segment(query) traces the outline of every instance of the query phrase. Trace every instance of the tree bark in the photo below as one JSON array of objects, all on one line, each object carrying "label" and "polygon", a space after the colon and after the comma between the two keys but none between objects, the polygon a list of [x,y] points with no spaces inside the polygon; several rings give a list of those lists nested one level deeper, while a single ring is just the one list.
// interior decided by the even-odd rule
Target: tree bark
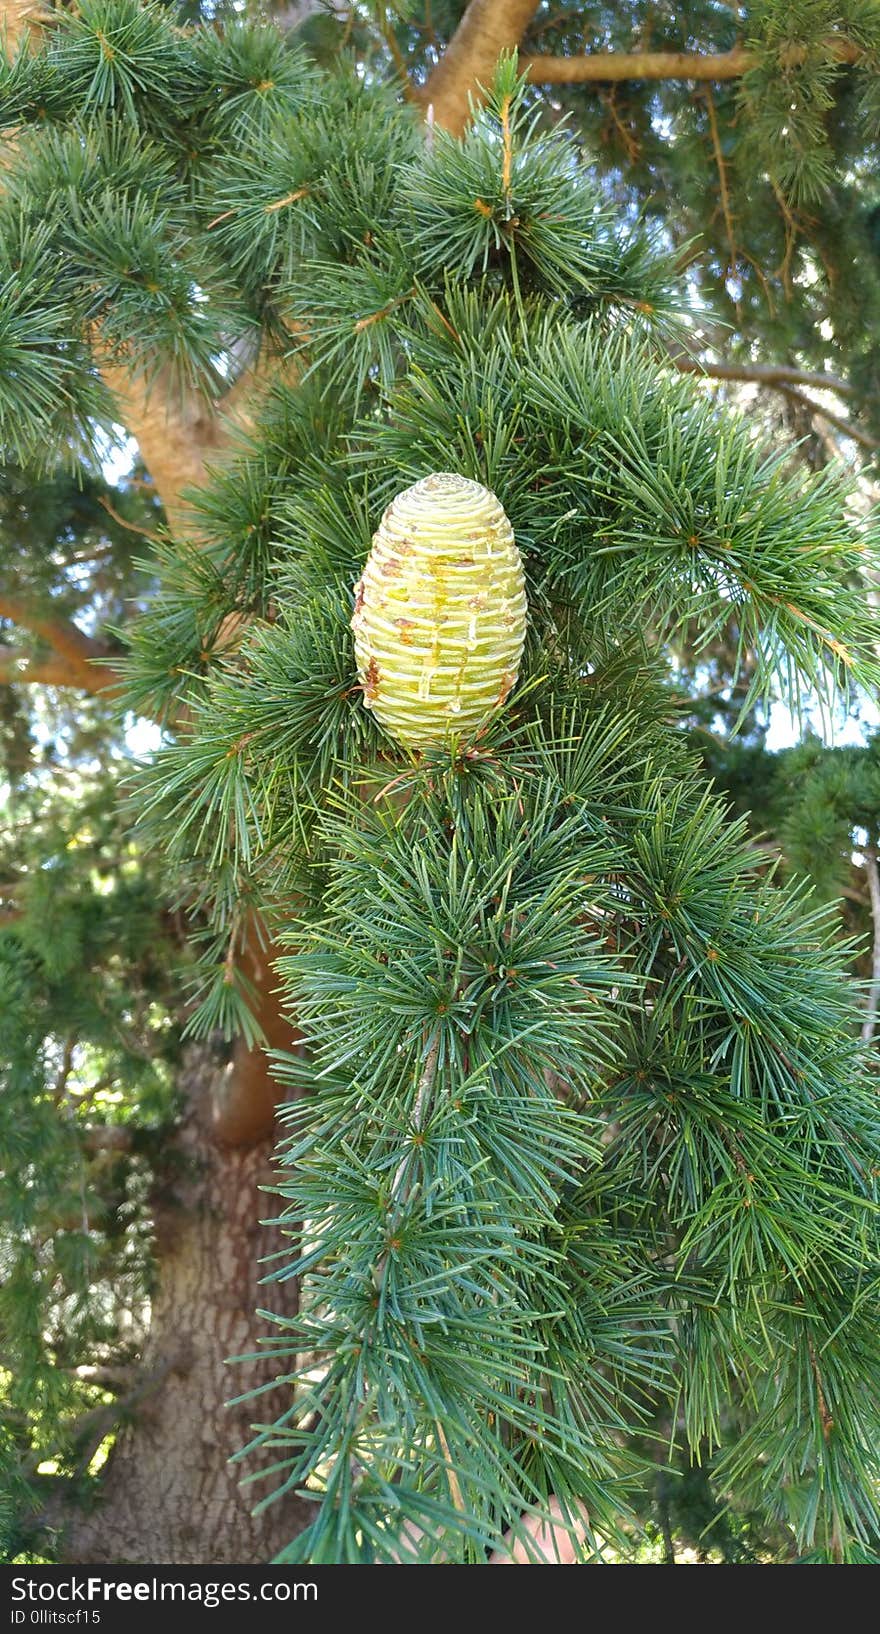
[{"label": "tree bark", "polygon": [[265,1046],[249,1048],[241,1038],[237,1041],[227,1075],[212,1098],[212,1123],[214,1139],[224,1145],[246,1145],[271,1137],[279,1092],[272,1076],[272,1067],[266,1051],[294,1051],[303,1036],[290,1023],[280,1005],[277,991],[278,981],[271,962],[281,950],[261,937],[256,925],[252,920],[240,961],[242,969],[254,988],[254,1014],[265,1035]]},{"label": "tree bark", "polygon": [[432,108],[434,123],[455,135],[460,135],[467,125],[471,98],[476,98],[478,87],[490,84],[500,53],[517,46],[537,7],[537,0],[471,0],[461,22],[438,64],[419,93],[419,99],[426,108]]},{"label": "tree bark", "polygon": [[[562,56],[542,55],[521,57],[520,65],[535,84],[599,83],[678,80],[702,82],[717,82],[740,78],[761,61],[758,55],[741,47],[737,47],[727,52],[716,54],[685,52],[591,52],[581,55]],[[829,59],[844,64],[857,62],[863,54],[858,46],[844,38],[832,37],[825,42]],[[793,41],[779,57],[780,70],[800,67],[806,58],[806,48]]]},{"label": "tree bark", "polygon": [[223,1147],[214,1139],[213,1104],[218,1082],[227,1071],[204,1045],[188,1051],[181,1082],[184,1110],[169,1150],[165,1186],[155,1205],[157,1284],[140,1376],[146,1381],[141,1399],[115,1444],[101,1484],[100,1502],[87,1511],[72,1510],[60,1538],[60,1558],[72,1564],[244,1564],[268,1561],[303,1527],[308,1507],[296,1498],[281,1500],[256,1518],[250,1509],[270,1488],[262,1481],[241,1489],[241,1478],[259,1466],[252,1461],[230,1466],[229,1457],[247,1442],[252,1422],[269,1422],[290,1402],[283,1388],[243,1405],[226,1407],[230,1398],[273,1377],[271,1361],[228,1366],[226,1358],[258,1349],[261,1326],[253,1316],[260,1303],[289,1317],[297,1307],[293,1282],[260,1289],[260,1257],[280,1247],[280,1232],[259,1222],[274,1209],[261,1187],[271,1180],[271,1137],[247,1147]]},{"label": "tree bark", "polygon": [[4,0],[0,17],[0,41],[4,42],[10,58],[15,55],[24,39],[29,41],[33,39],[33,32],[46,18],[46,11],[40,0]]},{"label": "tree bark", "polygon": [[861,1032],[862,1041],[868,1044],[872,1042],[875,1031],[880,1000],[880,872],[877,849],[874,845],[868,845],[864,851],[864,864],[868,881],[873,929],[872,974],[866,1005],[866,1013]]},{"label": "tree bark", "polygon": [[724,53],[712,54],[685,52],[646,52],[632,53],[600,51],[568,56],[539,55],[521,57],[521,67],[535,84],[548,84],[591,82],[609,83],[630,80],[665,80],[722,81],[740,77],[757,62],[755,56],[740,47]]},{"label": "tree bark", "polygon": [[192,511],[183,496],[186,490],[200,485],[205,480],[207,464],[220,458],[230,439],[230,427],[208,400],[181,392],[160,378],[148,386],[121,366],[102,362],[100,373],[118,403],[120,421],[137,443],[146,468],[165,509],[172,532],[185,536],[193,527]]}]

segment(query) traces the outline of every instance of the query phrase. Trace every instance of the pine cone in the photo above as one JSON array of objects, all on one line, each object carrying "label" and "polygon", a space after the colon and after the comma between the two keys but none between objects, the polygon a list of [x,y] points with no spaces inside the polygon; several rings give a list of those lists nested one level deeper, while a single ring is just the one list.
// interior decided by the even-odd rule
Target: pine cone
[{"label": "pine cone", "polygon": [[398,495],[386,509],[358,586],[353,620],[356,659],[365,702],[392,737],[414,750],[445,742],[450,736],[470,739],[506,699],[516,679],[525,640],[526,604],[522,563],[507,516],[495,495],[478,483],[448,472],[430,475]]}]

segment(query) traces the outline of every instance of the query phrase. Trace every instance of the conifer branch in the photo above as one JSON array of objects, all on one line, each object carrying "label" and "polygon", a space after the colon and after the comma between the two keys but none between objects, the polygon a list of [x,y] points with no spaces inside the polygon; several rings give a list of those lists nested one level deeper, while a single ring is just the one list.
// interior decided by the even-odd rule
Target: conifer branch
[{"label": "conifer branch", "polygon": [[[207,461],[218,454],[228,439],[228,429],[219,422],[206,398],[196,399],[160,378],[148,384],[105,356],[98,359],[102,379],[119,404],[121,420],[139,448],[172,527],[183,535],[192,524],[191,513],[182,496],[184,490],[204,482]],[[38,0],[2,0],[0,7],[0,39],[4,34],[8,54],[13,55],[26,35],[35,47],[49,17]]]},{"label": "conifer branch", "polygon": [[872,1043],[880,1001],[880,870],[876,848],[869,844],[863,852],[865,873],[868,881],[873,932],[872,973],[861,1036],[864,1043]]},{"label": "conifer branch", "polygon": [[745,364],[710,362],[675,355],[672,360],[680,372],[702,375],[721,380],[752,382],[768,386],[792,385],[829,390],[841,396],[855,396],[855,389],[852,384],[839,376],[781,364]]},{"label": "conifer branch", "polygon": [[[741,78],[763,60],[754,52],[738,47],[723,53],[659,52],[593,52],[575,56],[521,56],[520,67],[534,84],[562,84],[635,80],[659,81],[680,80],[703,82],[719,82]],[[827,48],[830,59],[843,64],[857,63],[864,53],[855,43],[842,39],[828,39]],[[787,53],[784,67],[798,67],[806,58],[806,49],[794,43]]]},{"label": "conifer branch", "polygon": [[695,374],[724,381],[753,383],[779,391],[814,415],[826,421],[843,435],[870,451],[880,449],[880,441],[870,433],[798,389],[800,384],[809,385],[847,395],[853,395],[853,389],[847,382],[819,373],[780,366],[718,364],[676,357],[672,360],[678,372]]}]

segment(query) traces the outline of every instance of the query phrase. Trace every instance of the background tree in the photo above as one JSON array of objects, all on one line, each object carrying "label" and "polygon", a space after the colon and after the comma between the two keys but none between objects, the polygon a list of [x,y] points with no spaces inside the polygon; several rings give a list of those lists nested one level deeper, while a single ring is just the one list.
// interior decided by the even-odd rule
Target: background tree
[{"label": "background tree", "polygon": [[699,366],[722,381],[748,380],[776,398],[778,408],[800,437],[813,426],[819,445],[842,418],[854,448],[875,453],[878,434],[878,197],[877,23],[871,6],[698,4],[673,8],[639,3],[623,6],[481,0],[462,11],[436,2],[400,15],[357,5],[299,23],[300,35],[328,61],[341,40],[370,54],[384,46],[404,92],[451,129],[461,130],[475,82],[486,82],[497,49],[518,46],[547,120],[569,112],[588,146],[593,168],[622,212],[643,208],[677,247],[709,309],[675,345],[680,366]]},{"label": "background tree", "polygon": [[[266,1169],[265,1149],[214,1141],[233,1065],[221,1039],[198,1048],[180,1041],[188,1010],[185,916],[163,907],[160,869],[148,869],[133,838],[120,786],[131,767],[132,734],[113,702],[121,644],[86,628],[117,627],[149,602],[157,581],[137,563],[159,518],[155,499],[137,474],[119,491],[82,466],[75,475],[6,468],[2,480],[5,559],[1,603],[6,620],[3,744],[6,778],[0,894],[3,1185],[0,1236],[2,1266],[3,1554],[54,1551],[62,1537],[70,1559],[261,1558],[272,1550],[272,1525],[252,1522],[227,1463],[230,1440],[244,1435],[249,1415],[224,1412],[230,1390],[223,1357],[252,1343],[258,1291],[259,1181]],[[88,1503],[110,1441],[117,1442],[113,1466],[100,1480],[121,1491],[116,1528]]]},{"label": "background tree", "polygon": [[[336,114],[351,122],[351,148],[338,172],[337,220],[346,224],[331,244],[321,243],[335,268],[384,216],[383,183],[420,140],[407,120],[389,126],[386,102],[365,99],[353,110],[343,75],[337,103],[315,122],[309,100],[309,74],[273,31],[175,34],[166,13],[126,4],[59,17],[51,43],[32,58],[21,57],[4,83],[9,126],[37,122],[40,134],[20,136],[8,170],[4,247],[10,258],[8,298],[3,310],[8,361],[7,437],[28,456],[39,446],[92,437],[94,425],[121,418],[137,441],[174,530],[176,543],[159,551],[165,588],[154,618],[141,628],[137,695],[139,706],[170,723],[199,696],[191,676],[209,676],[227,663],[254,612],[272,620],[276,614],[270,589],[277,525],[292,526],[285,499],[291,473],[325,462],[335,433],[347,429],[344,404],[337,416],[320,384],[338,393],[352,325],[338,285],[323,316],[328,342],[324,380],[306,391],[290,391],[292,340],[302,322],[316,333],[316,292],[300,269],[303,249],[314,250],[309,202],[313,175],[326,174],[338,137]],[[183,1521],[210,1509],[174,1427],[176,1414],[157,1394],[157,1421],[170,1428],[159,1459],[120,1447],[111,1473],[118,1538],[102,1545],[135,1558],[241,1558],[242,1540],[256,1552],[273,1547],[240,1512],[242,1532],[229,1529],[227,1487],[200,1537],[184,1537]],[[266,1151],[272,1098],[260,1056],[245,1034],[232,1070],[183,1075],[202,1159],[217,1167],[217,1195],[244,1201],[245,1232],[253,1230],[260,1207],[253,1187],[255,1164]],[[267,992],[274,984],[252,912],[258,889],[238,863],[217,897],[204,876],[209,854],[190,872],[184,902],[197,915],[221,905],[214,927],[216,971],[199,1018],[204,1030],[247,1026],[255,1005],[271,1042],[290,1040]],[[451,68],[421,98],[433,107],[435,123],[456,122],[443,83],[461,100],[516,23],[505,8],[472,8],[457,30]],[[399,338],[384,321],[404,286],[376,284],[369,267],[348,273],[358,312],[353,319],[367,389],[376,369],[391,376]],[[254,444],[194,507],[181,499],[185,482],[203,477],[207,458],[218,457],[228,442],[218,406],[245,428],[256,412],[261,417]],[[114,645],[85,653],[69,627],[54,636],[67,644],[67,678],[81,685],[87,659],[115,657]],[[222,1151],[208,1135],[203,1109],[212,1102],[248,1155],[245,1161]],[[156,1493],[160,1469],[166,1483],[172,1448],[177,1448],[178,1496],[161,1517]],[[608,294],[656,294],[640,281],[644,263],[611,280]],[[165,1304],[165,1332],[178,1327],[190,1295],[181,1289]],[[307,109],[311,146],[291,142],[285,123]],[[348,39],[371,50],[370,24],[355,14]],[[269,1527],[289,1537],[292,1523],[271,1509]],[[62,261],[47,307],[45,277]],[[218,1371],[212,1397],[217,1403],[229,1387]],[[254,174],[265,177],[265,197],[254,198]],[[281,373],[260,411],[265,380]],[[355,517],[363,547],[369,535],[368,521]],[[27,14],[8,12],[14,35]],[[186,1324],[210,1331],[191,1309]],[[304,625],[305,654],[316,627]],[[129,1476],[136,1457],[142,1485]]]}]

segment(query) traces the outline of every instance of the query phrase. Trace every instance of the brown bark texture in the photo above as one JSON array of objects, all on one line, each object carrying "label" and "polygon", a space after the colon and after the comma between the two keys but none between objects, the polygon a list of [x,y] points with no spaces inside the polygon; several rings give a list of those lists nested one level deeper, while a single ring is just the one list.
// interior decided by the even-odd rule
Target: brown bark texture
[{"label": "brown bark texture", "polygon": [[271,961],[281,950],[260,936],[252,921],[240,963],[254,990],[254,1016],[264,1032],[265,1045],[248,1048],[242,1039],[236,1044],[230,1069],[212,1098],[212,1131],[214,1140],[223,1145],[243,1146],[266,1139],[272,1132],[279,1093],[267,1051],[295,1051],[302,1035],[291,1024],[281,1007],[277,991],[278,981]]},{"label": "brown bark texture", "polygon": [[521,65],[534,83],[616,82],[630,80],[668,80],[719,81],[739,78],[755,64],[756,58],[741,47],[724,53],[712,54],[677,52],[592,52],[581,55],[561,56],[543,55],[521,57]]},{"label": "brown bark texture", "polygon": [[185,1109],[173,1137],[155,1215],[158,1283],[140,1376],[144,1382],[133,1416],[117,1438],[102,1480],[100,1501],[90,1510],[70,1510],[60,1536],[61,1559],[74,1564],[226,1565],[267,1562],[303,1527],[308,1507],[297,1498],[284,1498],[255,1518],[251,1508],[271,1489],[264,1481],[241,1487],[242,1478],[260,1465],[253,1460],[230,1464],[229,1456],[248,1442],[252,1423],[270,1423],[290,1402],[286,1387],[229,1408],[229,1399],[274,1377],[270,1359],[229,1366],[227,1358],[256,1350],[267,1327],[253,1316],[259,1305],[289,1316],[297,1309],[293,1282],[260,1287],[261,1257],[282,1246],[279,1230],[260,1221],[273,1213],[273,1199],[260,1189],[271,1181],[271,1137],[244,1148],[220,1147],[213,1138],[213,1104],[218,1084],[230,1068],[217,1064],[209,1047],[190,1047],[180,1082]]},{"label": "brown bark texture", "polygon": [[517,46],[537,7],[537,0],[470,0],[459,27],[418,97],[426,109],[431,109],[434,122],[454,135],[460,135],[467,124],[471,98],[478,99],[478,87],[490,85],[499,54]]},{"label": "brown bark texture", "polygon": [[120,421],[136,441],[147,471],[163,504],[172,532],[184,535],[192,529],[192,512],[183,496],[186,490],[204,483],[208,463],[217,461],[229,443],[229,428],[208,400],[187,393],[160,378],[148,384],[119,365],[101,362],[101,375],[117,402]]},{"label": "brown bark texture", "polygon": [[[676,80],[702,82],[716,82],[740,78],[759,63],[759,57],[741,46],[718,54],[685,52],[592,52],[567,56],[540,55],[520,57],[520,65],[533,82],[539,84],[558,84],[592,82],[607,83],[632,80],[653,81]],[[843,38],[832,37],[825,41],[829,59],[842,63],[856,63],[862,54],[858,46]],[[805,61],[805,48],[794,41],[780,57],[780,69],[797,68]]]}]

